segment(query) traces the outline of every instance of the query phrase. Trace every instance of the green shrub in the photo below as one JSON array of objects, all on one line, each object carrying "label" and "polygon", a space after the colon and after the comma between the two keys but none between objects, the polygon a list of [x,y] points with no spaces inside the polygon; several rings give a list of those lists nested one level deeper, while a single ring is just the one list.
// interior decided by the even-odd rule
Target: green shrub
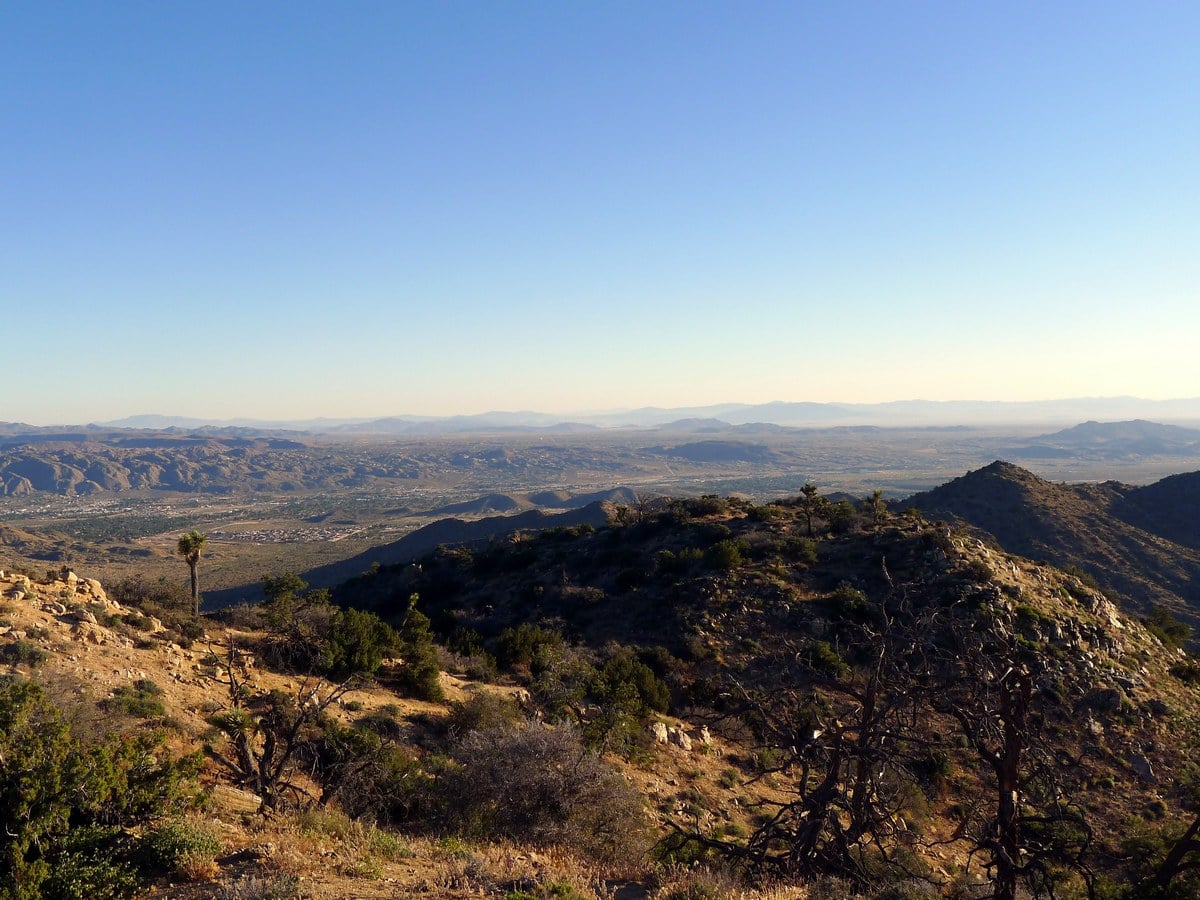
[{"label": "green shrub", "polygon": [[[355,674],[373,675],[377,672],[384,658],[397,652],[402,646],[401,636],[375,613],[351,608],[336,611],[331,618],[325,653],[329,661],[327,675],[337,681]],[[421,615],[425,620],[425,635],[428,636],[428,619]],[[415,608],[410,614],[416,613]]]},{"label": "green shrub", "polygon": [[670,550],[663,550],[656,554],[654,560],[654,567],[656,572],[663,575],[674,575],[683,573],[697,564],[703,559],[703,551],[694,547],[681,548],[677,553]]},{"label": "green shrub", "polygon": [[749,551],[749,544],[743,540],[723,539],[711,545],[705,553],[705,561],[708,566],[719,571],[734,571],[743,565],[745,556]]},{"label": "green shrub", "polygon": [[0,645],[0,661],[13,665],[25,665],[31,668],[35,668],[41,665],[48,657],[48,653],[27,640],[22,639],[11,643]]},{"label": "green shrub", "polygon": [[138,843],[138,856],[149,869],[169,873],[175,872],[188,860],[198,858],[214,858],[221,851],[221,842],[213,832],[182,820],[170,820],[146,832]]},{"label": "green shrub", "polygon": [[859,515],[853,504],[844,499],[831,504],[827,507],[826,516],[831,531],[835,534],[845,534],[853,530],[859,521]]},{"label": "green shrub", "polygon": [[158,618],[167,629],[175,631],[184,639],[180,644],[198,639],[203,633],[203,626],[196,618],[189,591],[179,582],[162,577],[153,582],[147,582],[140,575],[117,582],[108,588],[108,596],[123,606],[136,609],[144,614]]},{"label": "green shrub", "polygon": [[371,852],[384,860],[393,861],[410,858],[414,855],[413,850],[394,833],[380,828],[371,828],[369,836],[369,844]]},{"label": "green shrub", "polygon": [[747,519],[757,522],[768,522],[778,518],[781,515],[782,511],[779,507],[767,505],[755,505],[748,508],[746,512]]},{"label": "green shrub", "polygon": [[403,730],[398,718],[399,714],[399,708],[390,704],[372,711],[363,716],[356,721],[355,726],[371,731],[384,738],[397,739],[401,737]]},{"label": "green shrub", "polygon": [[[37,686],[19,679],[0,679],[0,820],[6,824],[0,840],[0,900],[32,900],[43,895],[48,878],[57,877],[55,890],[66,896],[105,870],[119,868],[116,856],[102,851],[99,840],[92,845],[72,844],[68,826],[83,839],[87,827],[101,822],[119,829],[145,822],[184,799],[183,786],[198,773],[199,756],[176,760],[164,751],[162,731],[127,734],[87,734],[82,741],[71,734],[60,713]],[[118,888],[124,881],[114,873],[111,884]]]},{"label": "green shrub", "polygon": [[798,656],[817,672],[834,677],[839,677],[847,673],[850,667],[841,657],[831,644],[823,640],[809,641]]},{"label": "green shrub", "polygon": [[1172,666],[1169,671],[1171,675],[1186,683],[1194,685],[1200,685],[1200,662],[1195,660],[1189,659]]},{"label": "green shrub", "polygon": [[41,886],[42,896],[50,900],[122,900],[136,895],[142,889],[142,882],[136,870],[125,858],[128,840],[120,829],[102,826],[84,826],[70,831],[53,860],[48,877]]},{"label": "green shrub", "polygon": [[539,885],[531,891],[517,890],[508,892],[505,896],[505,900],[585,900],[589,895],[580,892],[567,881],[556,881],[543,885]]},{"label": "green shrub", "polygon": [[452,704],[447,726],[452,734],[461,735],[472,731],[501,729],[507,726],[514,726],[525,718],[519,705],[513,698],[489,692],[478,692],[465,701]]},{"label": "green shrub", "polygon": [[[1061,567],[1061,571],[1076,578],[1086,587],[1098,592],[1101,590],[1101,586],[1095,577],[1090,573],[1074,565],[1069,564]],[[1074,597],[1075,592],[1068,585],[1068,589]]]},{"label": "green shrub", "polygon": [[695,517],[700,517],[720,514],[725,512],[728,506],[727,501],[714,494],[705,494],[698,498],[688,498],[683,500],[679,503],[688,515]]},{"label": "green shrub", "polygon": [[607,661],[600,670],[591,691],[601,704],[619,702],[618,698],[624,695],[632,695],[635,699],[629,712],[640,719],[652,712],[667,712],[669,708],[670,694],[666,684],[658,678],[650,667],[636,657],[633,650],[623,647],[619,652]]},{"label": "green shrub", "polygon": [[166,710],[160,698],[162,691],[152,680],[140,679],[130,686],[121,685],[114,689],[112,696],[99,704],[105,711],[122,713],[137,718],[147,719],[165,716]]},{"label": "green shrub", "polygon": [[816,564],[818,560],[818,545],[816,541],[810,538],[798,537],[791,536],[784,539],[780,547],[780,553],[787,561],[806,566],[811,566]]},{"label": "green shrub", "polygon": [[503,630],[497,640],[497,661],[504,667],[510,669],[518,665],[531,665],[548,648],[557,651],[565,647],[565,640],[560,633],[527,622],[523,622],[515,628],[510,627]]}]

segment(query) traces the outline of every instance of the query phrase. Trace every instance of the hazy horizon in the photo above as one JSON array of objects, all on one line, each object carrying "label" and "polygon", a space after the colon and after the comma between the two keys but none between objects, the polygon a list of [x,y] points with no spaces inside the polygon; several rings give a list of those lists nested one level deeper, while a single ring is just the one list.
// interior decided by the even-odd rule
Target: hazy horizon
[{"label": "hazy horizon", "polygon": [[[294,427],[324,423],[335,425],[394,420],[445,422],[456,420],[502,420],[510,424],[596,424],[604,427],[652,425],[696,417],[726,419],[733,425],[755,422],[813,425],[839,425],[877,422],[897,427],[943,424],[1011,425],[1082,421],[1097,416],[1102,422],[1151,417],[1165,421],[1200,420],[1200,397],[1148,398],[1121,396],[1060,398],[1029,401],[926,400],[915,399],[862,403],[775,400],[760,404],[731,402],[682,407],[642,406],[600,410],[513,410],[493,409],[437,415],[420,415],[401,411],[362,416],[310,415],[282,418],[263,416],[204,417],[163,411],[134,413],[107,418],[70,421],[49,419],[19,420],[24,424],[40,428],[94,426],[146,428],[174,425],[186,427],[217,426],[271,426]],[[796,408],[814,408],[810,414]],[[18,421],[0,417],[0,423]]]},{"label": "hazy horizon", "polygon": [[937,3],[916,7],[697,6],[691,3],[503,6],[286,3],[133,6],[87,3],[14,7],[0,13],[0,89],[10,138],[0,146],[5,185],[0,224],[0,289],[10,341],[0,419],[38,424],[101,422],[154,411],[208,419],[469,415],[491,410],[596,411],[803,399],[817,402],[1030,401],[1082,397],[1191,397],[1200,394],[1200,253],[1196,34],[1200,7],[1057,5],[1014,8]]}]

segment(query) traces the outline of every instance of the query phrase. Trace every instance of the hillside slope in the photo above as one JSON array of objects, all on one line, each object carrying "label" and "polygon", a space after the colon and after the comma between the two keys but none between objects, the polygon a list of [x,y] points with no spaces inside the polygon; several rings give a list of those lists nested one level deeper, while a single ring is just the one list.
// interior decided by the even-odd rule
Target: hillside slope
[{"label": "hillside slope", "polygon": [[1200,471],[1167,477],[1151,485],[1127,490],[1114,500],[1111,507],[1113,514],[1130,524],[1193,550],[1200,550]]},{"label": "hillside slope", "polygon": [[[761,506],[708,496],[621,511],[610,525],[558,527],[468,546],[436,548],[416,562],[382,566],[339,587],[342,602],[388,616],[412,638],[428,624],[442,641],[440,687],[453,699],[488,696],[468,709],[409,698],[404,674],[420,659],[416,647],[384,661],[377,684],[359,686],[311,720],[295,773],[295,804],[257,815],[258,798],[218,760],[225,747],[214,721],[263,750],[263,734],[309,706],[312,672],[273,670],[270,629],[298,624],[302,640],[321,622],[299,596],[283,616],[240,609],[186,648],[161,622],[112,603],[95,581],[4,575],[0,649],[8,671],[99,701],[150,680],[159,687],[178,751],[206,746],[203,778],[213,797],[202,817],[220,836],[221,854],[183,886],[160,883],[156,897],[227,897],[239,878],[303,876],[303,895],[317,898],[425,895],[443,898],[596,898],[617,896],[665,899],[740,895],[729,869],[772,890],[769,897],[889,896],[989,890],[1000,876],[989,836],[1004,827],[996,806],[1014,791],[1030,821],[1013,825],[1019,852],[1045,865],[1061,888],[1097,871],[1117,885],[1141,886],[1157,856],[1130,850],[1129,835],[1153,834],[1161,850],[1169,828],[1190,821],[1189,786],[1200,729],[1200,667],[1073,576],[995,549],[964,532],[876,508],[820,507],[811,524],[800,501]],[[622,773],[612,799],[582,813],[605,813],[631,784],[641,795],[635,810],[662,840],[654,857],[587,855],[609,825],[543,832],[504,811],[555,809],[558,794],[542,802],[540,774],[571,770],[542,756],[556,740],[577,766],[587,746]],[[384,835],[313,781],[351,771],[372,773],[363,791]],[[254,652],[251,699],[236,709],[229,699],[233,646]],[[358,770],[354,747],[386,748],[389,767]],[[1009,759],[1018,780],[1006,788],[995,759]],[[500,792],[466,816],[460,810],[494,787]],[[1038,890],[1040,868],[1031,865],[1019,878]],[[431,622],[412,616],[412,596]]]},{"label": "hillside slope", "polygon": [[[1007,551],[1060,566],[1074,566],[1096,578],[1106,592],[1131,608],[1145,610],[1153,603],[1163,604],[1194,622],[1200,615],[1200,550],[1171,542],[1159,534],[1171,532],[1170,521],[1182,522],[1186,515],[1177,505],[1152,502],[1172,487],[1134,490],[1120,485],[1078,486],[1054,484],[1010,463],[998,461],[932,490],[914,495],[897,505],[899,509],[917,508],[927,516],[961,521],[988,533]],[[1186,524],[1179,524],[1174,532],[1185,536],[1193,533]],[[1135,526],[1133,520],[1155,527],[1158,533]],[[1144,505],[1129,499],[1146,497]]]}]

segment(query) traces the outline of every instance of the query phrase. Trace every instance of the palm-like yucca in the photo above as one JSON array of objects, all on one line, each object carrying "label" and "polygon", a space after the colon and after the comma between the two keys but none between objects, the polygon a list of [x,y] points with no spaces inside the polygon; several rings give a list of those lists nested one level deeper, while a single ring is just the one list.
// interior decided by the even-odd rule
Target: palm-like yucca
[{"label": "palm-like yucca", "polygon": [[189,566],[191,595],[194,611],[198,615],[199,606],[198,563],[207,540],[205,535],[193,530],[179,538],[177,545],[177,551],[185,560]]}]

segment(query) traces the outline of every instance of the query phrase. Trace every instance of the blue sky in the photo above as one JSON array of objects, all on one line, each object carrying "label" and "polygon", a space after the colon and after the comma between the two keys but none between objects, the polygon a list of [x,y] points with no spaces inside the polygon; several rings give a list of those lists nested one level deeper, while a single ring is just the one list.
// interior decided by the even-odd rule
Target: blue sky
[{"label": "blue sky", "polygon": [[149,411],[218,418],[471,413],[494,409],[584,410],[770,400],[1024,399],[1125,394],[1156,398],[1200,395],[1200,18],[1196,4],[1018,3],[87,3],[10,5],[0,10],[0,302],[9,348],[0,420],[82,423]]}]

